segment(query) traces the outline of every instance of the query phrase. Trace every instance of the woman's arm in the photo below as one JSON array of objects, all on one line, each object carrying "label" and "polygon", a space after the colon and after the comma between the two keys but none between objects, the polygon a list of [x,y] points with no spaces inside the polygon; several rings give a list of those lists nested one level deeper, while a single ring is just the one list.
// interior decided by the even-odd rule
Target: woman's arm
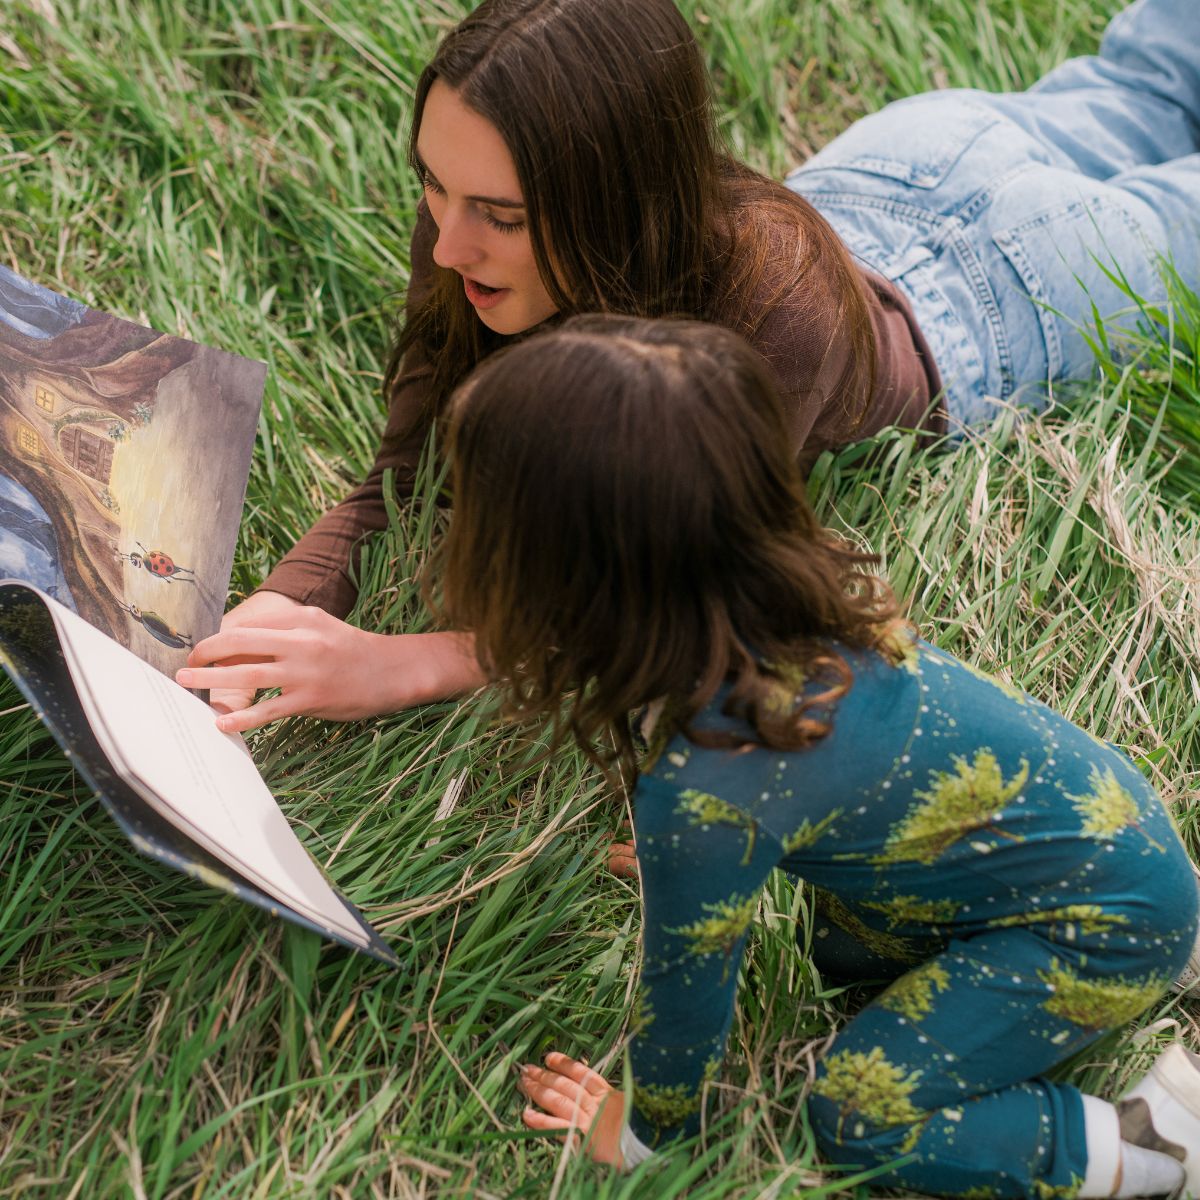
[{"label": "woman's arm", "polygon": [[[222,716],[220,726],[231,731],[245,731],[285,716],[302,714],[345,719],[373,715],[472,690],[483,682],[468,639],[452,634],[387,637],[368,633],[340,621],[354,606],[358,592],[350,572],[355,549],[367,535],[386,528],[388,516],[382,487],[386,472],[392,471],[397,495],[410,495],[430,423],[429,365],[418,349],[412,348],[390,398],[387,422],[374,464],[364,481],[313,525],[252,595],[225,614],[218,634],[198,644],[189,657],[189,668],[176,677],[194,687],[211,689],[210,703]],[[406,306],[409,314],[426,298],[433,281],[432,249],[437,231],[423,202],[418,208],[411,249],[412,272]],[[252,708],[256,689],[282,688],[281,695]]]}]

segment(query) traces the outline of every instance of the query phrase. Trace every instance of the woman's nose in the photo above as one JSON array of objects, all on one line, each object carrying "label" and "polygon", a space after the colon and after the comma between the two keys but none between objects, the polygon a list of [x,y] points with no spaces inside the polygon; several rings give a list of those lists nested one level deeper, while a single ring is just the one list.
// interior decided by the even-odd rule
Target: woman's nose
[{"label": "woman's nose", "polygon": [[459,270],[479,262],[481,251],[472,229],[472,224],[468,215],[454,210],[448,205],[441,215],[438,237],[433,250],[433,258],[436,264],[444,268]]}]

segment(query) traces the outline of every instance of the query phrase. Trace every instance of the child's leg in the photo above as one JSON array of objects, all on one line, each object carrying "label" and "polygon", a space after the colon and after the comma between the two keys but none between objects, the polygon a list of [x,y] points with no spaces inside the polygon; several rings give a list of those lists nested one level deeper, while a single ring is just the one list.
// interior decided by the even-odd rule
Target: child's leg
[{"label": "child's leg", "polygon": [[945,939],[926,938],[921,941],[900,937],[889,931],[877,913],[857,906],[820,887],[813,889],[814,917],[811,944],[805,947],[820,974],[833,981],[843,983],[894,980],[909,970],[914,964],[931,958],[945,947]]},{"label": "child's leg", "polygon": [[1043,1073],[1095,1039],[1103,1030],[1126,1024],[1158,996],[1180,964],[1159,948],[1140,957],[1123,955],[1124,970],[1100,974],[1095,964],[1106,959],[1063,948],[1032,928],[1019,926],[952,943],[945,952],[904,976],[860,1013],[840,1034],[820,1066],[809,1103],[810,1116],[826,1157],[831,1163],[873,1166],[912,1156],[878,1181],[942,1195],[985,1194],[1001,1197],[1074,1195],[1089,1171],[1084,1106],[1077,1088],[1041,1079]]}]

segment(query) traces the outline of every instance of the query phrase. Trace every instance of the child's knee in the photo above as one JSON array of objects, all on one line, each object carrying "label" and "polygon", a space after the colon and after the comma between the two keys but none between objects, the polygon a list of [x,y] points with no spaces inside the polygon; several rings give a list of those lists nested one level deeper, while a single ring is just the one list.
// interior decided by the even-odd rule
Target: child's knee
[{"label": "child's knee", "polygon": [[[1168,846],[1168,861],[1155,864],[1157,871],[1143,883],[1142,905],[1153,914],[1145,922],[1145,934],[1139,944],[1146,958],[1147,971],[1166,966],[1172,977],[1187,964],[1200,930],[1200,890],[1192,864],[1181,845]],[[1162,962],[1162,948],[1167,948],[1170,963]]]},{"label": "child's knee", "polygon": [[809,1121],[818,1147],[826,1161],[832,1164],[866,1168],[893,1162],[909,1152],[928,1115],[903,1100],[887,1095],[886,1081],[880,1091],[868,1086],[860,1097],[851,1097],[828,1072],[823,1062],[818,1068],[814,1089],[808,1100]]}]

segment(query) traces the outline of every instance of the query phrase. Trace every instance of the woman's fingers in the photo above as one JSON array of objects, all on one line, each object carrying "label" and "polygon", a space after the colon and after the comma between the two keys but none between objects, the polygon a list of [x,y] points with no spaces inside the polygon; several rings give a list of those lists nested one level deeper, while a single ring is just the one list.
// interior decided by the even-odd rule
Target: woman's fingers
[{"label": "woman's fingers", "polygon": [[188,664],[192,667],[205,667],[213,663],[241,659],[246,661],[261,660],[279,656],[295,649],[303,636],[295,627],[273,627],[256,625],[227,628],[198,642],[188,654]]},{"label": "woman's fingers", "polygon": [[249,689],[220,689],[209,691],[209,705],[216,712],[223,715],[238,712],[251,706],[254,702],[255,692]]},{"label": "woman's fingers", "polygon": [[283,694],[217,717],[217,726],[222,732],[235,733],[244,733],[289,716],[304,715],[291,696]]},{"label": "woman's fingers", "polygon": [[176,673],[176,681],[185,687],[194,688],[223,689],[254,692],[283,686],[287,681],[286,671],[282,665],[273,660],[268,662],[203,668],[184,668]]}]

